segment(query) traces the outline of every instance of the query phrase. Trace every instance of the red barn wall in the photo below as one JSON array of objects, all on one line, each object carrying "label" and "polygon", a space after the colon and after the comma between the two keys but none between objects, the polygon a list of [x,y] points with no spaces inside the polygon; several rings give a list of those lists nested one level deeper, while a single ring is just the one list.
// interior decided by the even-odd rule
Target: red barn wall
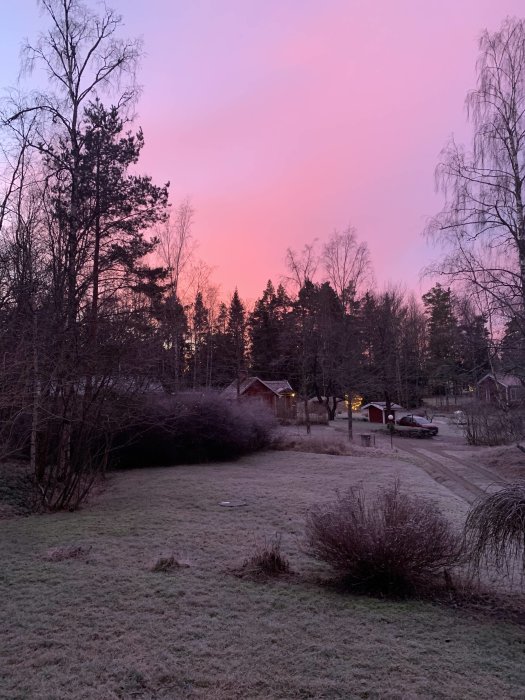
[{"label": "red barn wall", "polygon": [[369,418],[369,422],[378,423],[383,423],[383,411],[375,406],[371,406],[368,408]]},{"label": "red barn wall", "polygon": [[264,400],[269,406],[273,407],[275,403],[276,396],[272,391],[265,386],[259,383],[260,382],[256,382],[248,387],[243,393],[243,397],[255,398],[259,398]]}]

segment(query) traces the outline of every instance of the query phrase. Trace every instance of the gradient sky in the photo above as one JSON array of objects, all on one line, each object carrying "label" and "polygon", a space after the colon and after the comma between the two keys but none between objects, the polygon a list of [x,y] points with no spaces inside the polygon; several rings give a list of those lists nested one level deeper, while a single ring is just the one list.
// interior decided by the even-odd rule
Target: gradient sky
[{"label": "gradient sky", "polygon": [[[138,78],[143,87],[137,121],[144,129],[146,143],[140,167],[158,182],[171,180],[172,202],[190,196],[196,211],[194,233],[199,243],[198,256],[214,267],[214,278],[227,296],[237,285],[241,296],[251,301],[260,296],[269,276],[277,283],[283,273],[286,247],[298,248],[318,237],[321,245],[333,231],[354,224],[360,238],[369,244],[378,286],[399,282],[420,295],[429,285],[419,279],[421,269],[437,254],[420,235],[427,219],[441,208],[442,196],[434,191],[434,171],[440,151],[452,133],[462,142],[470,138],[463,101],[468,90],[474,86],[478,36],[482,28],[497,29],[505,15],[524,15],[524,0],[239,0],[107,0],[124,18],[123,36],[143,36],[146,54]],[[3,0],[0,30],[0,86],[12,85],[16,79],[22,38],[35,37],[43,21],[34,0]]]}]

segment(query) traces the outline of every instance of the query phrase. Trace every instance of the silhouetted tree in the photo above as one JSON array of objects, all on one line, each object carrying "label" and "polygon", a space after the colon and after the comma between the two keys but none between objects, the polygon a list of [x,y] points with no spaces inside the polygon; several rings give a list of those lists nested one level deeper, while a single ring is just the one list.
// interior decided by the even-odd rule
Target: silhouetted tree
[{"label": "silhouetted tree", "polygon": [[427,361],[429,378],[434,393],[446,395],[456,393],[459,370],[459,325],[453,309],[453,297],[450,288],[445,289],[440,284],[436,285],[422,297],[428,317],[428,357]]},{"label": "silhouetted tree", "polygon": [[431,223],[427,232],[447,245],[449,252],[443,261],[435,266],[435,271],[447,275],[456,284],[472,290],[482,300],[484,313],[498,314],[508,320],[515,319],[515,324],[525,336],[525,204],[524,200],[525,158],[525,20],[507,17],[497,32],[483,31],[479,43],[479,55],[477,65],[477,86],[469,92],[466,101],[468,115],[473,125],[472,146],[468,149],[451,141],[443,152],[436,174],[447,197],[444,209]]},{"label": "silhouetted tree", "polygon": [[207,383],[207,358],[208,354],[207,345],[209,337],[209,313],[204,304],[202,294],[199,290],[196,295],[192,311],[192,381],[194,390],[200,387],[205,387]]},{"label": "silhouetted tree", "polygon": [[232,376],[236,378],[237,394],[239,395],[242,378],[242,373],[245,369],[246,365],[246,315],[244,306],[239,297],[237,289],[236,288],[231,300],[228,312],[228,319],[226,331],[226,359],[232,371]]},{"label": "silhouetted tree", "polygon": [[[98,16],[78,0],[41,0],[49,26],[36,43],[24,49],[28,67],[44,69],[49,81],[49,92],[31,95],[24,104],[16,105],[6,122],[12,129],[24,124],[29,115],[36,115],[38,125],[27,142],[35,154],[40,177],[41,223],[30,232],[40,248],[45,275],[32,301],[39,301],[32,314],[33,328],[45,329],[44,341],[33,345],[32,361],[33,406],[47,409],[32,411],[31,452],[43,501],[52,509],[78,504],[84,497],[98,472],[104,467],[107,451],[100,427],[108,424],[109,388],[118,384],[114,372],[120,353],[110,353],[118,338],[124,339],[121,317],[137,318],[138,305],[132,298],[138,288],[153,281],[140,261],[152,247],[144,235],[145,229],[164,216],[167,189],[154,186],[149,178],[129,174],[128,168],[136,163],[143,143],[142,134],[123,134],[123,112],[136,98],[133,76],[141,45],[116,38],[121,18],[104,7]],[[101,94],[113,91],[118,106],[106,110],[99,99]],[[137,323],[134,337],[143,340]],[[20,190],[27,202],[31,193]]]},{"label": "silhouetted tree", "polygon": [[338,297],[346,313],[350,313],[354,302],[366,288],[368,282],[370,282],[372,276],[369,250],[366,243],[358,241],[356,232],[353,227],[349,227],[342,233],[335,231],[323,248],[322,260],[328,280]]},{"label": "silhouetted tree", "polygon": [[290,334],[293,330],[288,322],[288,315],[291,309],[291,302],[281,284],[275,292],[272,282],[269,280],[262,296],[255,304],[254,309],[249,318],[250,356],[250,364],[252,373],[267,379],[280,379],[287,378],[290,372],[295,373],[290,355]]},{"label": "silhouetted tree", "polygon": [[363,352],[362,390],[365,396],[372,400],[380,400],[379,396],[387,403],[387,411],[391,403],[400,401],[403,383],[401,359],[405,342],[404,334],[407,309],[403,294],[394,288],[378,294],[366,293],[362,299],[359,310]]}]

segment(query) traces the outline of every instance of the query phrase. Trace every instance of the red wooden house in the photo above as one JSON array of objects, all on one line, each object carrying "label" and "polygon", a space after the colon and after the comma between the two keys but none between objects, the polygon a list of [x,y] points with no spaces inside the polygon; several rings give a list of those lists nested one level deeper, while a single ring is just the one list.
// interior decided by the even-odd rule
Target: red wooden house
[{"label": "red wooden house", "polygon": [[295,393],[287,380],[263,380],[257,377],[246,377],[238,383],[236,379],[223,391],[223,395],[233,399],[237,398],[246,399],[260,400],[270,407],[277,418],[286,420],[296,418],[296,406]]},{"label": "red wooden house", "polygon": [[521,379],[515,375],[492,373],[488,373],[477,382],[477,395],[480,400],[485,402],[494,403],[502,402],[508,405],[519,403],[525,400],[525,388]]}]

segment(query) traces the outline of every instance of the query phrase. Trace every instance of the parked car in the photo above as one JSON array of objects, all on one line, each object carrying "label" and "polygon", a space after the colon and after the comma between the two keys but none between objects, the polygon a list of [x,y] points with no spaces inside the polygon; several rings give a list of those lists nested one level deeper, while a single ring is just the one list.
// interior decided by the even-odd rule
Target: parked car
[{"label": "parked car", "polygon": [[411,415],[407,415],[399,419],[397,422],[398,425],[403,426],[419,428],[429,431],[432,435],[436,435],[439,432],[438,427],[433,424],[428,420],[422,416]]}]

